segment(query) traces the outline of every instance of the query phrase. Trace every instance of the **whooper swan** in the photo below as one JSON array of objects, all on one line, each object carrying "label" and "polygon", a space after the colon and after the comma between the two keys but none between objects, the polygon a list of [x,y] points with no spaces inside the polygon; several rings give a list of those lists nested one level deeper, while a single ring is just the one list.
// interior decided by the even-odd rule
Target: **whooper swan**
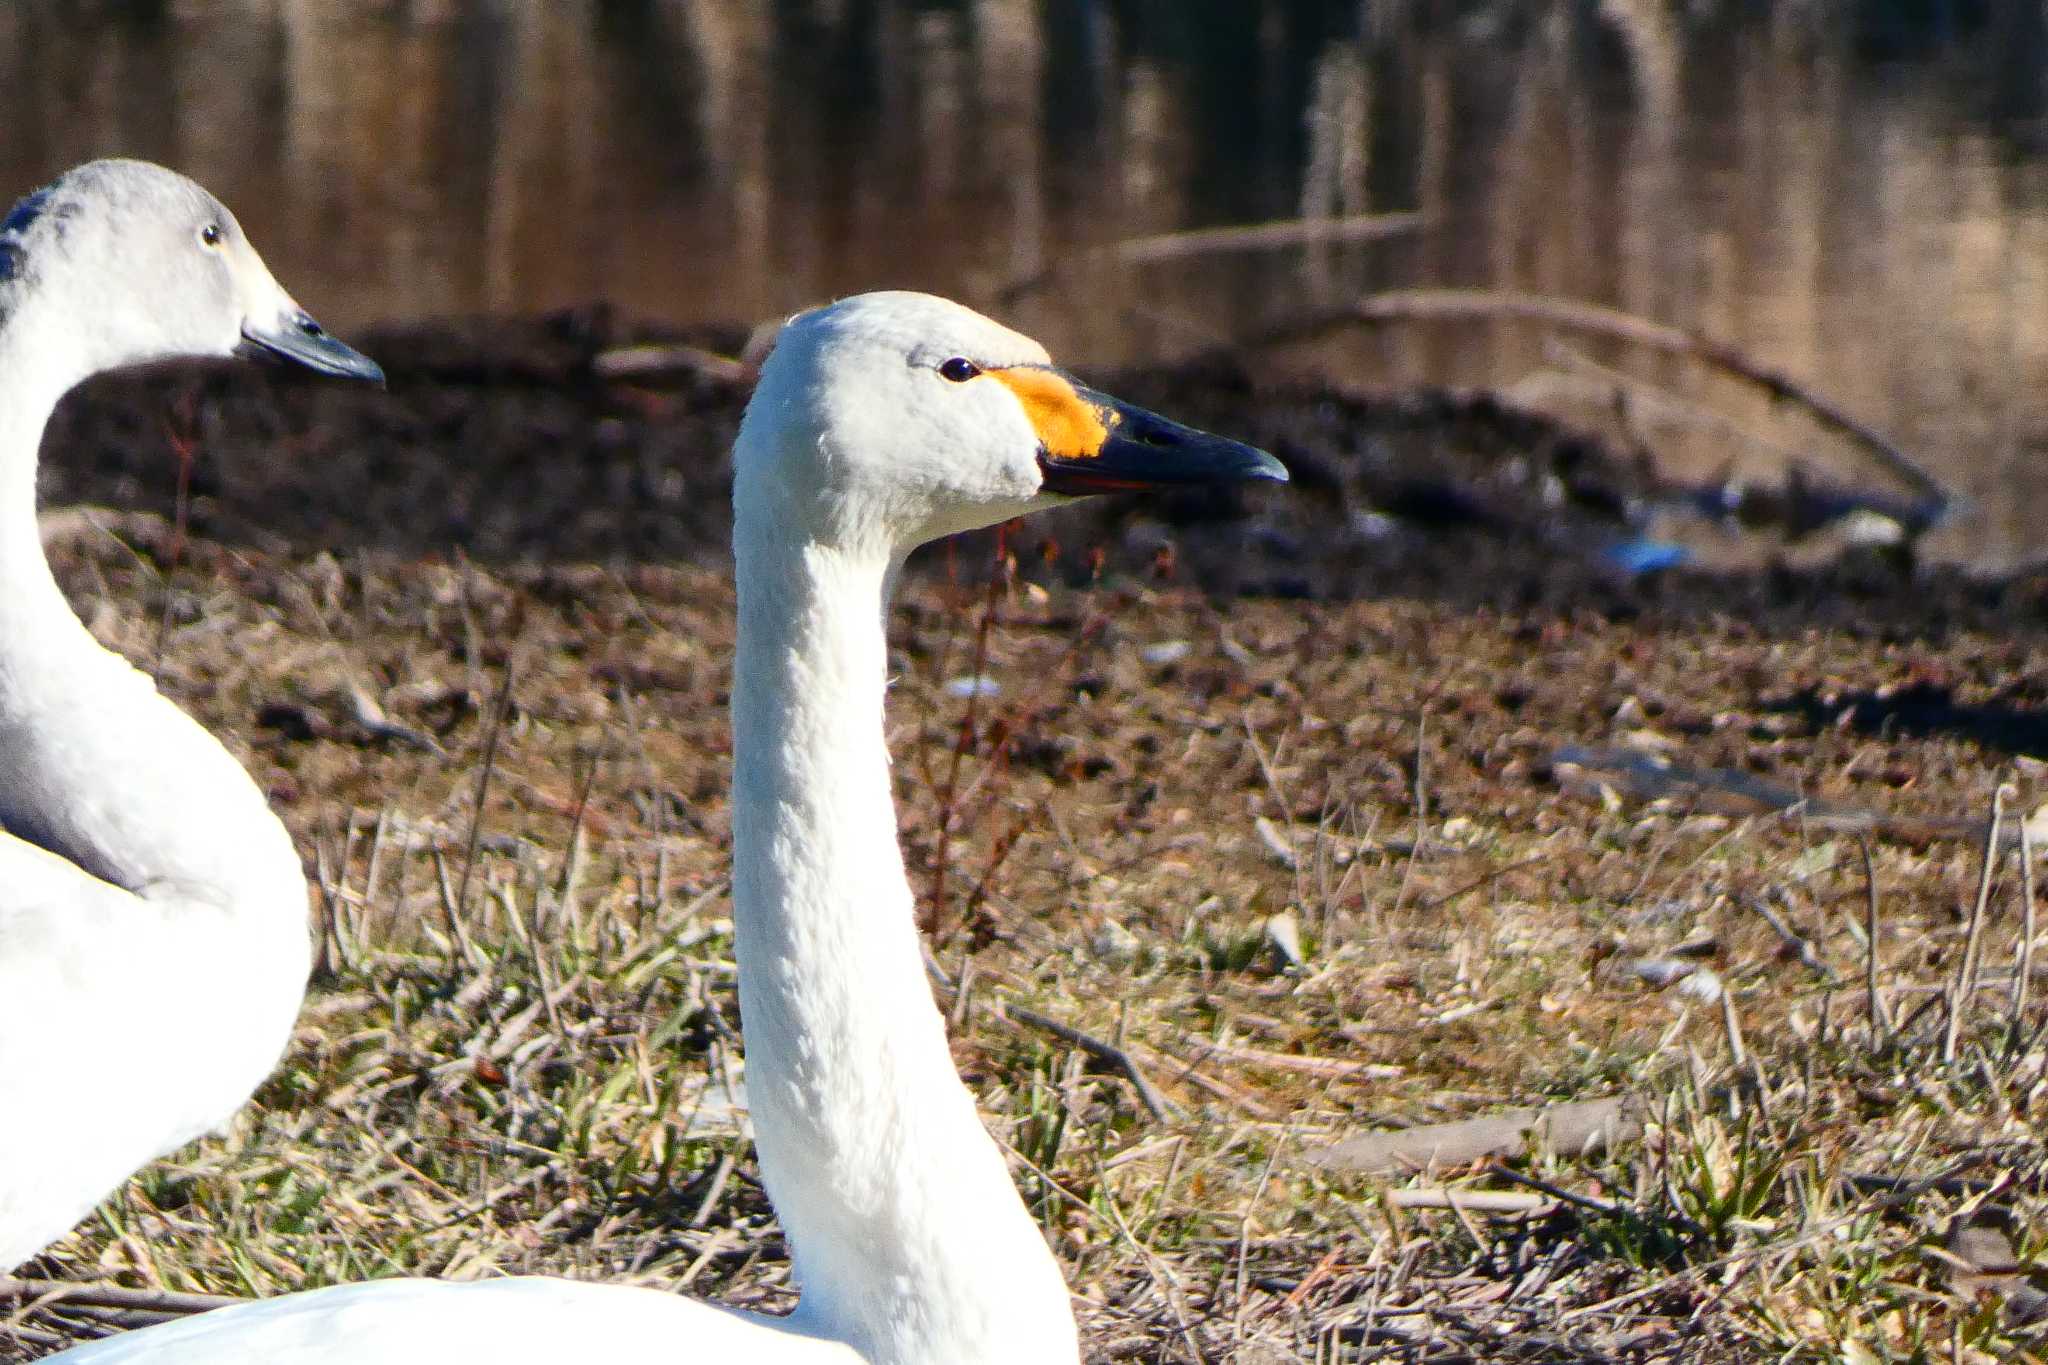
[{"label": "whooper swan", "polygon": [[387,1279],[239,1306],[74,1349],[60,1358],[76,1365],[437,1365],[450,1361],[553,1365],[569,1360],[923,1365],[1073,1365],[1079,1354],[1064,1278],[956,1073],[923,966],[895,821],[884,732],[886,591],[906,555],[922,542],[1099,491],[1286,477],[1270,455],[1177,425],[1074,384],[1035,343],[955,304],[924,295],[883,292],[850,299],[794,318],[769,357],[737,438],[735,500],[739,627],[734,683],[733,896],[748,1088],[763,1178],[792,1245],[801,1304],[786,1320],[742,1314],[654,1290],[532,1278],[463,1283]]}]

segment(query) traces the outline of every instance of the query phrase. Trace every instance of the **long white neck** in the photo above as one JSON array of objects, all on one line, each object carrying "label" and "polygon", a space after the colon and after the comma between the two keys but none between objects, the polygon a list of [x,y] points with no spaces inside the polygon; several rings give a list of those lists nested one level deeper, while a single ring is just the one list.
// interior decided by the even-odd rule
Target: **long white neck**
[{"label": "long white neck", "polygon": [[879,1365],[1043,1364],[1078,1360],[1070,1301],[1060,1272],[957,1074],[925,974],[898,837],[884,733],[886,547],[834,548],[797,533],[797,510],[769,480],[748,478],[745,460],[735,495],[739,633],[733,693],[735,917],[749,1094],[764,1180],[790,1239],[802,1300],[798,1316],[813,1330],[849,1341]]},{"label": "long white neck", "polygon": [[76,358],[53,345],[40,344],[39,301],[16,286],[0,292],[0,582],[7,589],[0,601],[9,637],[0,640],[0,649],[11,643],[12,633],[26,628],[17,622],[33,617],[35,630],[46,635],[60,632],[59,621],[83,631],[55,585],[41,547],[36,521],[36,482],[39,448],[44,428],[59,399],[87,375]]},{"label": "long white neck", "polygon": [[[62,301],[11,291],[0,297],[0,590],[0,826],[57,850],[100,877],[151,899],[208,904],[250,921],[248,931],[304,958],[307,952],[304,876],[290,840],[248,775],[213,737],[158,693],[148,679],[95,641],[64,600],[41,547],[36,518],[36,468],[43,429],[58,400],[91,369],[79,353],[66,349]],[[283,968],[281,990],[301,987]]]}]

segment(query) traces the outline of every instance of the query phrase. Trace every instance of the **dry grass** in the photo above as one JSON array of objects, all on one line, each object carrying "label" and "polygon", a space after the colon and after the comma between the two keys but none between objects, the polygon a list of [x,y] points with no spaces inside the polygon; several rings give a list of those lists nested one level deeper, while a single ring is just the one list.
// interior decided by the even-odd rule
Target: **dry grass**
[{"label": "dry grass", "polygon": [[[1926,815],[1986,814],[2005,756],[1954,737],[1880,734],[1797,701],[1940,673],[1967,702],[2044,663],[1999,637],[1960,630],[1934,648],[1859,633],[1552,613],[1459,612],[1423,603],[1209,602],[1141,587],[969,590],[914,580],[897,615],[892,747],[913,880],[926,891],[961,1067],[1068,1271],[1093,1360],[2027,1360],[2045,1352],[1997,1281],[1958,1280],[1944,1251],[1952,1225],[1997,1210],[2025,1264],[2043,1226],[2041,1009],[2015,1010],[2016,860],[2001,859],[1986,893],[1975,969],[1960,966],[1984,858],[1973,841],[1874,845],[1885,1026],[1873,1027],[1863,990],[1869,886],[1858,840],[1801,826],[1560,793],[1544,760],[1564,742],[1626,740],[1795,782],[1811,794]],[[717,571],[298,561],[197,543],[165,583],[154,546],[84,536],[62,569],[108,641],[160,664],[165,686],[240,747],[298,836],[314,875],[323,962],[291,1053],[231,1133],[148,1169],[34,1269],[66,1279],[252,1296],[386,1274],[555,1273],[654,1285],[772,1309],[790,1302],[785,1259],[731,1095],[741,1068],[725,890],[729,588]],[[1503,1210],[1399,1207],[1390,1189],[1532,1192],[1492,1169],[1336,1177],[1304,1159],[1342,1134],[1628,1090],[1647,1097],[1649,1131],[1606,1155],[1530,1155],[1515,1170],[1577,1199],[1494,1200]],[[0,1317],[0,1360],[149,1316],[127,1308]],[[1647,983],[1629,964],[1682,949],[1725,985],[1727,1006]],[[1127,1076],[1007,1008],[1013,1004],[1123,1049],[1164,1100],[1157,1118]],[[1274,947],[1282,925],[1300,938],[1298,963]],[[1756,905],[1809,946],[1805,962]]]}]

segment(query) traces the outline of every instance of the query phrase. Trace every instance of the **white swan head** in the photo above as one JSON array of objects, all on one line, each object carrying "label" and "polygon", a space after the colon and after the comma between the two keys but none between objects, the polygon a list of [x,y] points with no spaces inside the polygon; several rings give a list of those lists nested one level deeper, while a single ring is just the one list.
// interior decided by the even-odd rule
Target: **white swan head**
[{"label": "white swan head", "polygon": [[796,316],[782,330],[763,368],[735,453],[741,500],[769,491],[817,540],[876,543],[894,555],[941,536],[998,522],[1081,495],[1169,485],[1287,479],[1283,465],[1261,450],[1185,427],[1083,386],[1053,366],[1043,346],[959,304],[915,292],[879,292],[852,297]]},{"label": "white swan head", "polygon": [[64,353],[45,355],[44,361],[82,374],[179,356],[226,356],[250,347],[331,375],[382,382],[381,368],[331,336],[281,288],[233,216],[214,196],[184,176],[148,162],[114,159],[82,164],[15,204],[0,225],[0,305],[7,313],[43,301],[58,310],[62,324],[42,320],[38,344]]}]

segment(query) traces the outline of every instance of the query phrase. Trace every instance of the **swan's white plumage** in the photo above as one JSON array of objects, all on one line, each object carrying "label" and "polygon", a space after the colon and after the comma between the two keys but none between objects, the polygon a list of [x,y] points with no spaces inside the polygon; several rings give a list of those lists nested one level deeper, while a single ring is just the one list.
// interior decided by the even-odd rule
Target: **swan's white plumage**
[{"label": "swan's white plumage", "polygon": [[844,1343],[804,1336],[777,1323],[652,1290],[545,1278],[514,1278],[466,1283],[417,1280],[383,1280],[322,1289],[208,1314],[78,1347],[57,1357],[69,1365],[185,1365],[292,1365],[296,1362],[346,1361],[380,1365],[457,1365],[461,1362],[657,1362],[663,1359],[760,1365],[862,1365],[860,1356]]},{"label": "swan's white plumage", "polygon": [[[310,957],[303,873],[289,837],[234,757],[124,660],[100,647],[70,611],[42,554],[35,513],[35,470],[43,425],[65,391],[98,370],[171,356],[228,354],[245,341],[309,322],[270,276],[225,209],[189,180],[143,162],[98,162],[75,170],[17,210],[0,229],[0,1270],[36,1253],[140,1165],[224,1123],[271,1067],[289,1037]],[[311,346],[313,334],[294,331],[289,347]],[[354,355],[323,338],[328,353]]]},{"label": "swan's white plumage", "polygon": [[[1060,1365],[1080,1357],[1062,1274],[956,1073],[923,967],[896,827],[884,732],[886,586],[911,548],[940,534],[1005,518],[1055,500],[1042,490],[1040,427],[1003,382],[943,378],[944,361],[964,356],[985,370],[1045,366],[1038,345],[961,307],[926,295],[873,294],[793,319],[767,362],[735,447],[735,536],[740,618],[734,681],[734,909],[748,1092],[764,1181],[790,1238],[802,1301],[790,1320],[744,1317],[654,1291],[520,1279],[475,1286],[392,1280],[286,1297],[110,1340],[62,1358],[99,1365],[242,1365],[361,1365],[470,1359],[536,1365],[588,1358],[797,1365],[836,1360],[881,1365]],[[1235,446],[1233,477],[1276,477],[1271,458]]]}]

